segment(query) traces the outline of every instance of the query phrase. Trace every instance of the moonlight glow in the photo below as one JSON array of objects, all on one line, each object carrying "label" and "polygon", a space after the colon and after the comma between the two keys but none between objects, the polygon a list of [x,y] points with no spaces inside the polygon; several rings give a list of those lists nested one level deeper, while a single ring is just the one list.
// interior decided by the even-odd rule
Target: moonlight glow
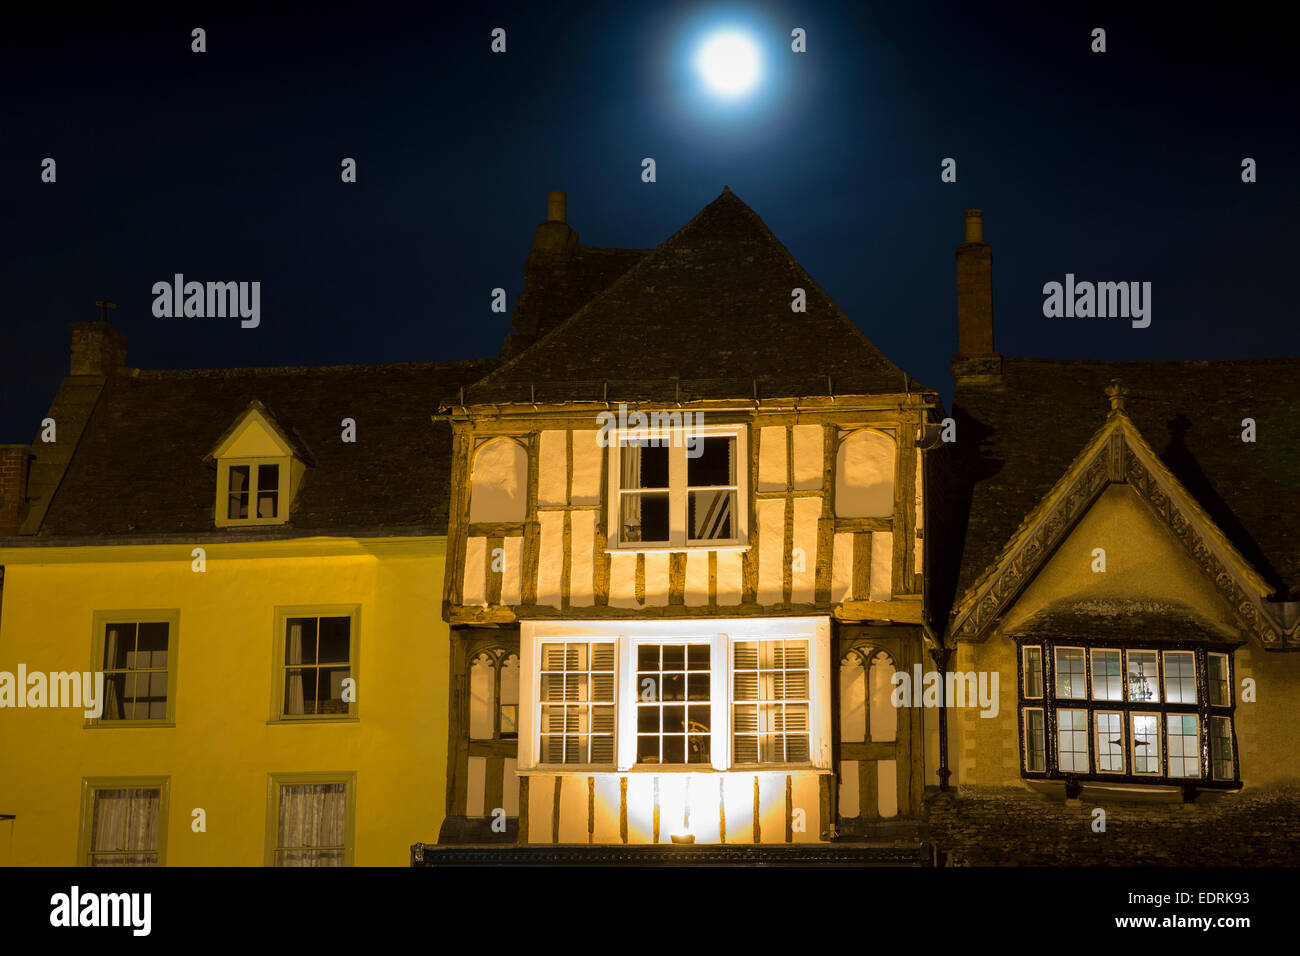
[{"label": "moonlight glow", "polygon": [[697,65],[706,82],[713,91],[725,96],[737,96],[750,89],[757,80],[759,72],[759,57],[757,49],[753,42],[742,33],[728,32],[713,36],[702,45],[697,60]]}]

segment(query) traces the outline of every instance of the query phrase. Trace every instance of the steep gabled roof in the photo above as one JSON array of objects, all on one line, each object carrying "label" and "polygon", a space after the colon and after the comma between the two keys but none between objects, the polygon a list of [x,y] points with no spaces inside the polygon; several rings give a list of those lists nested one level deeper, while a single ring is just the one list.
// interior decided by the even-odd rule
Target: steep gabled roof
[{"label": "steep gabled roof", "polygon": [[[727,188],[689,222],[544,337],[466,391],[465,403],[542,403],[574,400],[748,398],[756,391],[765,398],[837,394],[888,394],[924,390],[882,353],[851,322],[772,234],[761,219]],[[792,289],[805,290],[806,312],[792,312]]]},{"label": "steep gabled roof", "polygon": [[[1300,359],[1230,360],[1211,362],[1108,362],[1005,358],[1001,387],[958,385],[953,403],[959,438],[952,450],[957,469],[967,481],[969,498],[956,592],[958,600],[976,584],[1085,448],[1104,419],[1104,385],[1115,377],[1130,390],[1124,411],[1160,463],[1278,599],[1300,588],[1300,371]],[[1242,442],[1242,420],[1255,419],[1257,442]]]},{"label": "steep gabled roof", "polygon": [[[140,371],[109,379],[36,535],[62,537],[148,537],[212,533],[217,471],[206,458],[233,421],[241,420],[253,400],[275,410],[279,423],[310,458],[307,473],[291,507],[287,527],[224,531],[228,535],[259,537],[317,533],[418,535],[447,533],[451,445],[449,424],[433,421],[439,398],[482,376],[495,362],[476,361],[298,368],[247,368],[183,371]],[[341,442],[343,418],[356,420],[356,443]]]},{"label": "steep gabled roof", "polygon": [[1123,410],[1115,409],[981,574],[959,595],[952,614],[951,634],[958,639],[981,639],[1039,571],[1109,484],[1126,483],[1150,508],[1212,582],[1245,629],[1256,636],[1265,647],[1281,648],[1286,644],[1278,624],[1262,610],[1262,600],[1272,590],[1155,453]]}]

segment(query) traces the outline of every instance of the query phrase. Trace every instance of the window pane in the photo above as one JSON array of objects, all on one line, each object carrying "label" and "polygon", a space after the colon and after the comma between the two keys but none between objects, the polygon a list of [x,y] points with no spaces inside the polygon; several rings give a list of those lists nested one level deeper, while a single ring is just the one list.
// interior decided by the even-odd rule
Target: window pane
[{"label": "window pane", "polygon": [[1082,698],[1087,696],[1086,691],[1084,653],[1082,648],[1057,648],[1055,653],[1056,667],[1056,697],[1061,698]]},{"label": "window pane", "polygon": [[729,540],[735,537],[733,529],[733,516],[736,510],[736,491],[690,491],[689,496],[689,522],[690,536],[692,540]]},{"label": "window pane", "polygon": [[277,518],[278,510],[279,465],[259,465],[257,473],[257,498],[258,502],[257,517],[262,518]]},{"label": "window pane", "polygon": [[1097,766],[1099,772],[1123,773],[1124,769],[1124,746],[1122,713],[1114,712],[1097,712],[1094,716],[1095,721]]},{"label": "window pane", "polygon": [[94,800],[89,862],[91,866],[156,866],[161,791],[157,789],[106,789],[94,791]]},{"label": "window pane", "polygon": [[1119,701],[1123,699],[1123,679],[1121,669],[1120,650],[1093,650],[1091,655],[1092,659],[1092,695],[1094,699]]},{"label": "window pane", "polygon": [[631,443],[624,443],[621,449],[621,488],[625,490],[640,489],[667,489],[669,485],[669,459],[670,449],[667,445],[652,446],[648,444],[641,446]]},{"label": "window pane", "polygon": [[694,450],[696,456],[692,457],[689,449],[687,455],[687,485],[692,488],[705,487],[731,486],[736,484],[735,471],[735,444],[736,440],[734,436],[698,438]]},{"label": "window pane", "polygon": [[276,862],[278,866],[341,866],[345,863],[346,805],[346,785],[342,783],[280,785]]},{"label": "window pane", "polygon": [[1026,720],[1025,731],[1026,735],[1027,767],[1028,771],[1039,772],[1046,770],[1045,742],[1044,711],[1037,709],[1030,709],[1025,711]]},{"label": "window pane", "polygon": [[1232,752],[1232,730],[1230,717],[1212,717],[1210,721],[1211,729],[1211,756],[1213,777],[1217,780],[1230,780],[1234,778]]},{"label": "window pane", "polygon": [[540,749],[542,762],[561,764],[610,764],[614,758],[614,642],[579,643],[543,643],[540,648],[541,708]]},{"label": "window pane", "polygon": [[669,494],[665,493],[622,493],[620,514],[621,538],[624,542],[657,543],[668,543],[670,535],[669,508]]},{"label": "window pane", "polygon": [[1132,718],[1133,752],[1133,773],[1138,774],[1149,774],[1158,775],[1161,771],[1161,762],[1158,719],[1157,715],[1135,714]]},{"label": "window pane", "polygon": [[319,619],[319,630],[318,659],[320,663],[344,663],[349,662],[351,617],[324,617]]},{"label": "window pane", "polygon": [[101,720],[165,720],[167,714],[169,626],[165,621],[139,623],[111,623],[106,625],[104,643],[105,696]]},{"label": "window pane", "polygon": [[250,466],[232,466],[229,470],[228,503],[227,519],[240,519],[248,517],[248,510],[250,486]]},{"label": "window pane", "polygon": [[1200,777],[1199,752],[1198,719],[1195,715],[1179,715],[1169,714],[1167,718],[1167,743],[1169,758],[1169,777]]},{"label": "window pane", "polygon": [[1033,698],[1043,697],[1042,652],[1040,647],[1033,646],[1024,648],[1025,688],[1025,696]]},{"label": "window pane", "polygon": [[1058,769],[1062,772],[1087,773],[1089,769],[1088,752],[1088,743],[1087,712],[1083,710],[1070,710],[1062,709],[1057,711],[1058,723]]},{"label": "window pane", "polygon": [[1195,668],[1194,654],[1190,652],[1177,652],[1169,651],[1164,654],[1166,700],[1171,703],[1196,703]]},{"label": "window pane", "polygon": [[[699,662],[701,650],[708,653],[708,645],[669,644],[639,644],[637,650],[637,729],[637,762],[648,764],[707,764],[710,760],[710,689],[711,671],[696,668],[687,674],[688,650]],[[688,706],[687,700],[705,702],[695,706]]]},{"label": "window pane", "polygon": [[735,763],[804,762],[810,760],[810,675],[807,639],[794,640],[740,641],[733,646],[733,758]]},{"label": "window pane", "polygon": [[1209,703],[1214,706],[1230,706],[1232,702],[1229,672],[1228,655],[1212,653],[1207,655]]},{"label": "window pane", "polygon": [[1157,670],[1157,657],[1155,651],[1127,651],[1129,700],[1143,702],[1156,702],[1160,700]]}]

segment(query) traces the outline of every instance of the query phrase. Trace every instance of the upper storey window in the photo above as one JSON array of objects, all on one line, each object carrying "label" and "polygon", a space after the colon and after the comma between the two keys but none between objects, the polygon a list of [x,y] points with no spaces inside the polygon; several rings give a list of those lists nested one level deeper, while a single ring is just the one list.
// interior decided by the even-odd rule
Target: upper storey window
[{"label": "upper storey window", "polygon": [[610,525],[613,546],[633,549],[676,548],[712,548],[743,545],[747,541],[746,437],[743,425],[630,429],[618,434],[617,442],[610,442]]},{"label": "upper storey window", "polygon": [[260,402],[253,402],[220,439],[208,457],[217,467],[216,497],[214,520],[217,527],[239,527],[287,523],[293,498],[302,480],[307,456],[300,442],[295,442]]}]

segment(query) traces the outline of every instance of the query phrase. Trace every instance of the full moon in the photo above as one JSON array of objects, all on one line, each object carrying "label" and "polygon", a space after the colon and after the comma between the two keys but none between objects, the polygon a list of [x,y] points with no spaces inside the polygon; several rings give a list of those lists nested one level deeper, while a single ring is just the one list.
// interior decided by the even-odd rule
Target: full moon
[{"label": "full moon", "polygon": [[757,49],[750,39],[741,33],[729,32],[716,35],[705,42],[698,55],[697,64],[707,84],[717,93],[728,96],[734,96],[744,92],[754,85],[759,73],[759,58]]}]

